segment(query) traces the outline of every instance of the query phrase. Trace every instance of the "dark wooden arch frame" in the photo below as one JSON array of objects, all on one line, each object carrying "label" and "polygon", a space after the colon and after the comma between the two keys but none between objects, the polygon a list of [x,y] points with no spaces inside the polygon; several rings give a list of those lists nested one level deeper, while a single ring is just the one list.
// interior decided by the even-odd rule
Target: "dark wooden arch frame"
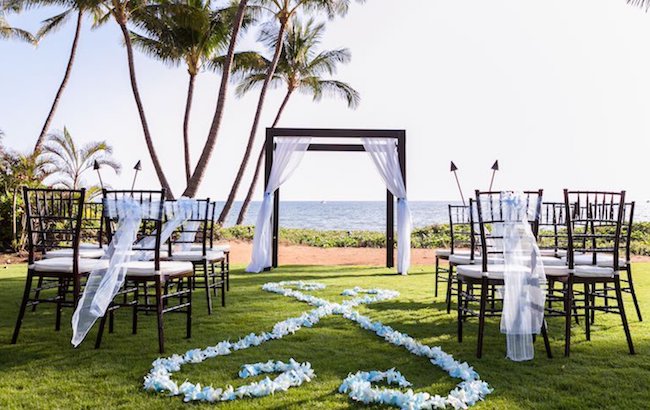
[{"label": "dark wooden arch frame", "polygon": [[[286,137],[340,138],[345,139],[370,137],[377,138],[391,138],[396,140],[399,162],[403,180],[406,188],[406,130],[343,129],[284,128],[267,128],[265,144],[265,186],[267,186],[274,157],[275,139]],[[394,267],[394,195],[387,189],[386,204],[387,202],[386,213],[387,220],[386,229],[386,266],[390,268]],[[278,188],[274,193],[274,200],[272,218],[272,267],[278,267],[279,212],[280,192]],[[311,143],[306,151],[345,152],[365,152],[364,145],[356,143]]]}]

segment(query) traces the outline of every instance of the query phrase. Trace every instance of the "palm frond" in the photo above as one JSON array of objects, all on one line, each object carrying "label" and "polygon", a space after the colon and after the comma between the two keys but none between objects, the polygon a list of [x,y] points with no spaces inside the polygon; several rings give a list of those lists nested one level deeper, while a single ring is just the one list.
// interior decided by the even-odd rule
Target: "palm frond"
[{"label": "palm frond", "polygon": [[[261,86],[266,78],[266,73],[253,73],[243,77],[238,85],[236,89],[236,95],[240,97],[258,86]],[[279,86],[282,82],[282,78],[276,74],[272,79],[269,85],[273,88]]]},{"label": "palm frond", "polygon": [[650,0],[627,0],[627,4],[645,9],[646,13],[650,8]]},{"label": "palm frond", "polygon": [[74,9],[70,8],[61,13],[51,17],[43,21],[41,27],[37,33],[37,37],[39,40],[45,36],[60,29],[68,20]]},{"label": "palm frond", "polygon": [[[254,73],[266,73],[267,69],[270,64],[269,60],[259,53],[252,51],[234,53],[233,62],[231,66],[231,73],[241,76]],[[207,66],[211,71],[222,72],[226,57],[222,55],[222,56],[215,57],[208,61]]]},{"label": "palm frond", "polygon": [[9,24],[2,14],[0,12],[0,38],[9,39],[15,39],[19,40],[24,41],[31,44],[37,44],[37,38],[28,31],[18,28],[10,26]]},{"label": "palm frond", "polygon": [[360,102],[360,94],[347,83],[335,80],[321,80],[313,77],[304,80],[301,85],[300,91],[304,93],[312,93],[314,101],[319,101],[324,96],[328,96],[342,98],[346,101],[349,108],[356,109]]}]

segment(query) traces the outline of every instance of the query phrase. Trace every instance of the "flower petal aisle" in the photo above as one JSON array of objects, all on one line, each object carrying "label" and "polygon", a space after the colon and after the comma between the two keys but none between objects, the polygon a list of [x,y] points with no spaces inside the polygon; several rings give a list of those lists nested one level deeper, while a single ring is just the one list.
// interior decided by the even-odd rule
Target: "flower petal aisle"
[{"label": "flower petal aisle", "polygon": [[191,350],[183,354],[155,360],[149,373],[144,380],[144,390],[167,393],[172,396],[183,395],[185,401],[202,401],[211,402],[228,401],[249,397],[264,397],[310,381],[315,375],[310,363],[299,363],[291,359],[288,364],[280,361],[243,365],[239,375],[242,379],[265,373],[281,373],[274,379],[269,378],[234,389],[230,385],[223,389],[206,387],[186,381],[179,386],[171,377],[174,372],[178,372],[183,364],[199,363],[207,359],[256,346],[270,340],[278,340],[305,327],[312,327],[324,317],[331,315],[339,315],[358,324],[363,329],[372,331],[391,344],[403,347],[412,354],[429,358],[431,363],[443,369],[451,376],[463,380],[446,396],[434,395],[424,392],[414,393],[410,388],[405,392],[395,389],[372,387],[373,383],[384,381],[388,384],[406,388],[412,384],[397,370],[358,372],[349,374],[339,388],[339,392],[346,394],[353,400],[367,404],[377,404],[407,409],[440,409],[444,408],[465,409],[483,399],[493,391],[467,363],[458,361],[438,347],[426,346],[409,336],[362,315],[352,308],[358,306],[393,299],[400,295],[396,291],[381,289],[364,289],[357,287],[343,291],[341,295],[355,297],[340,303],[335,303],[301,292],[322,290],[326,285],[311,282],[291,281],[263,284],[263,290],[306,302],[316,308],[299,316],[276,323],[271,332],[252,333],[235,342],[223,341],[207,348]]}]

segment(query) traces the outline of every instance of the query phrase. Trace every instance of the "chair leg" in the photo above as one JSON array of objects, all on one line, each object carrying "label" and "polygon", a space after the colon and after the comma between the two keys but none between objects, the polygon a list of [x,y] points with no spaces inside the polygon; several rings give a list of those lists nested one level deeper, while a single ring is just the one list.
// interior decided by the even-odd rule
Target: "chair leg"
[{"label": "chair leg", "polygon": [[[55,327],[55,331],[60,331],[61,324],[61,320],[62,306],[65,296],[66,288],[67,284],[64,282],[63,278],[58,278],[57,295],[56,310]],[[42,277],[39,277],[39,283],[42,283]],[[35,299],[39,299],[36,295],[40,292],[36,292],[35,295]]]},{"label": "chair leg", "polygon": [[435,282],[434,287],[435,285],[434,292],[434,297],[436,298],[438,297],[438,293],[439,273],[439,258],[436,254],[435,261]]},{"label": "chair leg", "polygon": [[188,339],[191,338],[192,324],[192,296],[191,285],[192,277],[187,277],[188,285],[187,292],[186,296],[189,304],[187,308],[186,329],[186,336]]},{"label": "chair leg", "polygon": [[[43,285],[43,276],[39,277],[37,285],[34,296],[34,299],[38,300],[40,297],[40,289]],[[32,307],[32,312],[35,312],[37,306],[36,302]]]},{"label": "chair leg", "polygon": [[487,278],[482,278],[481,291],[479,305],[480,303],[479,316],[479,327],[478,331],[477,352],[477,358],[481,359],[482,355],[483,345],[483,340],[485,324],[486,307],[488,292],[488,286]]},{"label": "chair leg", "polygon": [[591,288],[590,284],[586,283],[584,285],[584,304],[585,304],[584,308],[585,326],[586,340],[589,341],[591,340],[590,335],[590,329],[591,319],[590,310],[591,294],[590,290]]},{"label": "chair leg", "polygon": [[615,276],[615,288],[618,306],[620,314],[628,345],[630,354],[635,354],[633,343],[630,332],[623,302],[620,280],[619,276]]},{"label": "chair leg", "polygon": [[11,340],[11,344],[16,344],[22,323],[29,298],[30,293],[31,289],[31,283],[33,279],[31,272],[28,271],[28,275],[27,275],[25,287],[21,304],[13,335]]},{"label": "chair leg", "polygon": [[462,283],[459,279],[457,282],[457,332],[458,342],[462,344],[463,332],[463,317],[464,313],[463,311],[462,288]]},{"label": "chair leg", "polygon": [[156,277],[155,282],[156,290],[156,302],[157,324],[158,331],[159,351],[161,354],[164,353],[164,340],[163,317],[163,302],[162,285],[160,277]]},{"label": "chair leg", "polygon": [[633,282],[632,273],[632,269],[631,264],[628,264],[626,269],[627,273],[628,284],[635,308],[637,315],[639,321],[642,322],[643,321],[640,308],[635,290]]},{"label": "chair leg", "polygon": [[449,314],[451,310],[452,289],[454,277],[453,274],[453,265],[449,264],[448,271],[447,286],[446,291],[446,295],[447,313]]},{"label": "chair leg", "polygon": [[102,340],[105,327],[106,323],[106,314],[101,318],[95,344],[95,349],[99,349],[101,345]]},{"label": "chair leg", "polygon": [[139,285],[137,282],[135,287],[134,294],[134,304],[132,308],[132,334],[137,334],[138,316],[139,291]]},{"label": "chair leg", "polygon": [[572,319],[573,297],[573,285],[572,278],[569,279],[566,285],[566,289],[564,297],[565,324],[565,357],[569,357],[570,353],[570,345],[571,329]]},{"label": "chair leg", "polygon": [[548,359],[553,358],[552,354],[549,340],[548,336],[546,320],[543,320],[541,329],[542,337],[543,335],[544,344]]},{"label": "chair leg", "polygon": [[112,309],[109,313],[109,332],[110,334],[114,333],[114,312]]},{"label": "chair leg", "polygon": [[220,285],[221,291],[221,297],[222,307],[226,307],[225,291],[226,293],[226,282],[227,280],[225,271],[222,266],[220,273],[221,283],[221,287]]},{"label": "chair leg", "polygon": [[212,301],[210,291],[211,291],[210,280],[210,276],[209,274],[207,261],[204,260],[202,265],[205,285],[206,297],[208,313],[210,316],[212,313]]},{"label": "chair leg", "polygon": [[230,289],[229,283],[230,265],[229,253],[228,251],[225,255],[225,262],[226,282],[226,290],[229,291]]}]

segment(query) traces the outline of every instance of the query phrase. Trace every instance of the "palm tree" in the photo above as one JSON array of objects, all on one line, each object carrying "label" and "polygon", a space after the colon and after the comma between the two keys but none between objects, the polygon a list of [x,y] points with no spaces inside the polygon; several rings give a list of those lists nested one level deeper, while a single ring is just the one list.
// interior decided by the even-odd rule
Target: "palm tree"
[{"label": "palm tree", "polygon": [[248,5],[248,0],[240,0],[232,24],[228,49],[224,63],[221,81],[218,93],[215,111],[208,135],[195,169],[189,181],[183,194],[185,196],[194,197],[201,183],[214,149],[223,116],[232,63],[235,53],[235,47]]},{"label": "palm tree", "polygon": [[28,31],[11,26],[5,16],[5,11],[10,10],[8,11],[16,12],[20,11],[21,7],[19,3],[8,3],[5,5],[0,2],[0,39],[15,39],[27,42],[34,45],[37,44],[37,38]]},{"label": "palm tree", "polygon": [[186,181],[189,182],[191,175],[191,167],[189,133],[189,124],[195,79],[199,73],[213,57],[217,53],[224,52],[229,43],[230,31],[233,17],[230,8],[214,11],[211,4],[210,0],[188,0],[187,3],[167,3],[146,6],[142,11],[134,15],[136,26],[144,31],[144,35],[132,33],[132,38],[134,45],[146,53],[172,66],[177,66],[184,62],[186,66],[189,77],[188,89],[183,122],[183,138]]},{"label": "palm tree", "polygon": [[18,232],[18,215],[20,211],[21,191],[22,187],[40,187],[44,179],[51,175],[51,164],[48,158],[38,157],[32,153],[26,155],[18,153],[5,151],[3,149],[1,154],[3,171],[2,176],[4,195],[11,199],[11,212],[12,226],[11,239],[12,247],[16,250],[22,249],[26,239],[26,221],[24,213],[21,218],[22,232],[19,239]]},{"label": "palm tree", "polygon": [[[256,0],[253,2],[273,16],[273,21],[278,23],[277,31],[273,31],[277,36],[274,40],[274,52],[270,63],[267,68],[261,88],[256,110],[244,155],[226,202],[218,218],[218,223],[223,224],[225,217],[230,211],[251,155],[267,92],[280,58],[285,38],[285,34],[293,17],[301,10],[308,12],[325,12],[330,19],[336,16],[343,16],[348,12],[350,0]],[[262,40],[266,39],[263,32]],[[356,0],[360,3],[365,0]]]},{"label": "palm tree", "polygon": [[93,168],[95,161],[100,165],[113,169],[118,174],[122,168],[112,157],[113,148],[104,141],[96,141],[88,143],[82,147],[78,147],[68,130],[64,128],[63,133],[57,133],[49,134],[42,148],[39,158],[49,163],[46,169],[50,175],[59,177],[51,184],[69,189],[78,189],[84,186],[91,191],[98,192],[97,187],[87,186],[82,178],[85,173]]},{"label": "palm tree", "polygon": [[39,41],[45,36],[59,29],[74,15],[76,16],[75,31],[65,72],[62,80],[57,91],[47,116],[34,147],[34,153],[38,154],[44,142],[62,95],[68,83],[74,62],[81,32],[82,22],[86,12],[91,13],[94,17],[96,24],[100,15],[100,8],[101,0],[27,0],[23,2],[27,5],[62,5],[66,7],[66,11],[44,20],[42,25],[37,34]]},{"label": "palm tree", "polygon": [[156,152],[154,143],[152,139],[138,87],[136,77],[133,50],[130,33],[127,25],[132,19],[133,13],[137,13],[144,8],[147,4],[151,4],[151,0],[105,0],[104,5],[108,11],[101,17],[100,22],[103,22],[111,17],[116,21],[122,33],[127,53],[127,58],[130,80],[130,84],[138,112],[145,140],[153,165],[162,188],[164,188],[169,199],[173,199],[173,194],[170,186]]},{"label": "palm tree", "polygon": [[[322,78],[323,74],[331,75],[335,74],[337,64],[350,62],[351,55],[348,49],[341,49],[318,52],[316,50],[321,41],[325,28],[324,23],[316,24],[312,18],[305,24],[301,23],[298,19],[294,19],[288,32],[279,61],[271,85],[282,84],[286,87],[286,93],[273,122],[272,127],[276,127],[285,108],[291,96],[296,91],[311,95],[314,101],[319,101],[323,95],[329,94],[345,99],[349,108],[355,109],[358,105],[360,100],[360,94],[346,83],[335,80]],[[259,62],[242,67],[237,67],[239,72],[245,72],[237,90],[238,95],[242,95],[262,83],[265,73],[265,68],[271,63],[259,55]],[[254,174],[245,199],[240,210],[236,223],[239,225],[243,222],[258,180],[265,151],[263,146],[258,155]],[[273,34],[267,38],[274,38]]]}]

